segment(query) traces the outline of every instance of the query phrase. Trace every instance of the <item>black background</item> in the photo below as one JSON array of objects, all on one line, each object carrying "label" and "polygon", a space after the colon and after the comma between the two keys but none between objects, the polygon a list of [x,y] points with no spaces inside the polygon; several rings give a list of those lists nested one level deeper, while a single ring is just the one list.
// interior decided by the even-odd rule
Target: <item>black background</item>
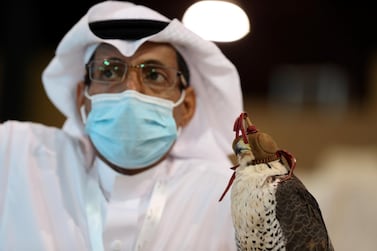
[{"label": "black background", "polygon": [[[376,9],[371,1],[353,1],[299,0],[272,1],[264,0],[244,0],[239,2],[251,19],[251,33],[239,41],[231,43],[217,43],[220,47],[239,69],[243,90],[248,98],[256,97],[261,98],[266,96],[268,79],[271,71],[275,66],[283,64],[332,63],[339,65],[348,72],[351,80],[351,86],[352,99],[361,105],[368,95],[368,87],[366,83],[366,69],[373,54],[377,48],[377,20]],[[0,56],[1,60],[0,105],[0,117],[1,121],[9,119],[23,119],[27,112],[24,101],[28,96],[34,94],[25,88],[30,80],[26,78],[24,74],[28,67],[34,63],[45,64],[49,62],[36,62],[35,58],[41,53],[45,53],[48,60],[52,57],[57,44],[64,35],[86,12],[91,5],[100,1],[71,0],[67,1],[37,1],[21,0],[5,2],[2,8],[1,23],[2,34]],[[168,17],[181,19],[185,10],[195,1],[182,1],[152,0],[150,1],[133,1],[139,4],[143,4],[155,9]],[[35,72],[37,79],[42,72]]]}]

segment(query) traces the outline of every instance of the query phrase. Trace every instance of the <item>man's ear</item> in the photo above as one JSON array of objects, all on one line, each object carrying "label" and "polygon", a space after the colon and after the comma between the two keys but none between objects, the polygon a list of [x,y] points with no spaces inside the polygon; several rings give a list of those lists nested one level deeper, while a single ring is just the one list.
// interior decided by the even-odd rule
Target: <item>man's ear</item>
[{"label": "man's ear", "polygon": [[196,95],[194,89],[191,87],[189,87],[185,89],[185,96],[184,100],[180,106],[176,108],[180,108],[179,109],[175,109],[175,114],[176,121],[178,126],[182,126],[183,127],[187,125],[195,114],[196,104]]}]

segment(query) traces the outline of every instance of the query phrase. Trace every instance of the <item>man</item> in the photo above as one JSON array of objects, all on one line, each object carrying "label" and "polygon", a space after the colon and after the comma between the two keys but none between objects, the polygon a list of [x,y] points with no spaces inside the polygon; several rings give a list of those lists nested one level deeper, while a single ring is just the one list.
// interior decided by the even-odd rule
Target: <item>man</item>
[{"label": "man", "polygon": [[233,121],[242,109],[242,99],[238,74],[235,68],[213,43],[203,40],[188,30],[177,20],[170,20],[149,8],[125,2],[105,1],[90,8],[86,15],[69,31],[60,43],[54,57],[43,73],[43,84],[50,99],[67,118],[62,130],[34,123],[10,121],[0,125],[0,251],[21,250],[195,250],[236,250],[231,219],[229,197],[218,203],[218,199],[231,174],[228,156],[231,152],[232,130]]}]

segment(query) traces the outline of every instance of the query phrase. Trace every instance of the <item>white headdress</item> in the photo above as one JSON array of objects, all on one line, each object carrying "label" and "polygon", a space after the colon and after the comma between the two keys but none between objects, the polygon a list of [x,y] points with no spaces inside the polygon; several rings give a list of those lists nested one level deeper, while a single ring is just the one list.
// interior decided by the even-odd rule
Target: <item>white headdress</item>
[{"label": "white headdress", "polygon": [[[58,46],[55,56],[45,70],[42,77],[44,86],[48,96],[54,104],[67,118],[63,129],[74,135],[83,136],[83,126],[79,119],[79,115],[76,108],[75,97],[77,83],[85,78],[85,64],[98,44],[104,42],[111,44],[126,56],[132,55],[144,41],[167,42],[177,49],[185,60],[190,71],[190,83],[193,87],[197,95],[197,110],[191,122],[183,130],[171,153],[180,158],[190,157],[219,159],[223,155],[225,160],[232,150],[233,133],[232,129],[234,120],[242,111],[242,97],[239,76],[235,67],[222,53],[214,43],[204,40],[189,30],[177,19],[171,20],[144,6],[136,5],[132,3],[116,1],[106,1],[93,6],[81,20],[67,33]],[[167,22],[166,27],[154,34],[149,34],[145,37],[129,39],[109,39],[96,36],[90,28],[90,23],[113,20],[151,20]]]}]

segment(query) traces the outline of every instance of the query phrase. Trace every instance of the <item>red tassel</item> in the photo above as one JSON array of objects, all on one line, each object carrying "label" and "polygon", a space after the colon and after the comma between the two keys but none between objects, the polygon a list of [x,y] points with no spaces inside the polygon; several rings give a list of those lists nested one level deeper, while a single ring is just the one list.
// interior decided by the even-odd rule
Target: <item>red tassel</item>
[{"label": "red tassel", "polygon": [[[227,185],[227,186],[224,191],[219,200],[220,203],[222,200],[223,199],[230,188],[235,178],[235,174],[236,172],[234,171]],[[239,165],[237,165],[231,168],[231,169],[235,170]]]}]

